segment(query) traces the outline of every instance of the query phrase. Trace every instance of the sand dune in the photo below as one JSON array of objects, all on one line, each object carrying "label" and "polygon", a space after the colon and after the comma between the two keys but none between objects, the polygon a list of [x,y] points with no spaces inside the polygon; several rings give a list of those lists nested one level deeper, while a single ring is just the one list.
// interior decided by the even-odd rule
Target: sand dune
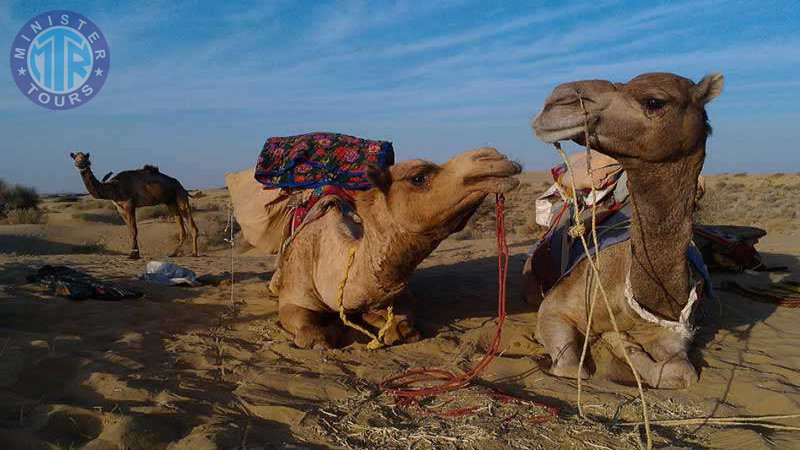
[{"label": "sand dune", "polygon": [[[481,383],[561,408],[557,421],[539,425],[526,422],[531,407],[494,403],[477,391],[464,391],[451,398],[454,404],[474,402],[483,408],[475,415],[450,420],[426,415],[414,408],[399,408],[376,388],[382,378],[410,367],[425,366],[456,370],[470,366],[481,357],[496,311],[496,265],[490,215],[484,212],[471,223],[470,233],[448,239],[419,267],[410,284],[420,303],[419,328],[425,338],[418,343],[371,351],[358,341],[335,351],[297,350],[277,322],[277,304],[267,296],[266,283],[273,269],[274,257],[255,254],[238,240],[233,252],[234,286],[167,287],[135,281],[148,259],[169,260],[207,275],[231,270],[231,251],[220,238],[225,220],[225,190],[207,191],[192,203],[202,210],[196,215],[205,240],[203,257],[166,258],[174,243],[175,225],[159,219],[144,220],[139,230],[144,261],[125,260],[128,243],[126,227],[115,223],[110,209],[79,210],[49,200],[46,225],[0,225],[0,443],[0,448],[119,448],[146,449],[384,447],[451,448],[635,448],[639,433],[619,425],[618,420],[638,420],[637,389],[596,378],[585,383],[584,406],[597,422],[586,422],[576,417],[576,383],[547,376],[538,367],[544,352],[532,336],[537,315],[521,299],[519,273],[537,229],[530,225],[532,199],[546,176],[526,173],[526,186],[509,200],[512,257],[508,319],[499,356],[481,377]],[[700,383],[686,391],[646,391],[655,418],[779,414],[800,412],[800,310],[779,308],[718,290],[718,299],[703,302],[697,349],[692,356],[702,369]],[[718,428],[709,425],[654,429],[658,444],[680,447],[787,448],[796,446],[800,433],[756,428]],[[56,299],[24,278],[43,264],[63,264],[146,294],[143,299],[111,302]],[[715,275],[715,285],[727,277],[748,280],[793,277],[800,271],[800,237],[795,224],[765,225],[771,233],[758,245],[768,264],[791,266],[792,273]],[[737,182],[755,186],[766,181],[742,175]],[[785,222],[778,213],[762,220]],[[713,178],[709,186],[731,178]]]}]

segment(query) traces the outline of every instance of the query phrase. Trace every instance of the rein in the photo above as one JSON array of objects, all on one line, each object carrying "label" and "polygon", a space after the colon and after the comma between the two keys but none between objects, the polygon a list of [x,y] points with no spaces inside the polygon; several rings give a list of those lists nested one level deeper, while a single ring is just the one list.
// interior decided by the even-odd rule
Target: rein
[{"label": "rein", "polygon": [[[479,407],[448,409],[439,409],[426,408],[421,405],[420,399],[468,387],[477,376],[486,368],[496,355],[500,344],[503,324],[507,314],[506,307],[506,283],[509,257],[504,220],[504,195],[496,194],[496,227],[498,262],[498,311],[496,328],[490,344],[483,358],[470,370],[460,375],[441,369],[417,368],[384,379],[379,385],[381,390],[398,398],[397,405],[402,406],[416,405],[424,410],[426,414],[433,414],[445,417],[457,417],[474,413]],[[558,408],[531,400],[507,394],[493,387],[489,396],[500,401],[539,406],[547,410],[546,414],[532,416],[528,419],[537,423],[549,422],[557,418],[560,412]],[[429,384],[436,381],[440,383],[427,387],[413,387],[422,382]]]}]

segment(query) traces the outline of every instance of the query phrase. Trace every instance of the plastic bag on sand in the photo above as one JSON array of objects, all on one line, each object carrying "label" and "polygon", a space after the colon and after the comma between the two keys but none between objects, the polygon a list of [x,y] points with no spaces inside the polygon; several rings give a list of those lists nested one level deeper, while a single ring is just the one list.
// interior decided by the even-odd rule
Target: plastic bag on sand
[{"label": "plastic bag on sand", "polygon": [[243,171],[226,173],[226,182],[234,209],[234,216],[241,229],[246,241],[258,249],[272,253],[278,253],[283,239],[283,234],[288,218],[286,207],[289,198],[281,193],[281,189],[265,189],[254,177],[255,168],[251,168]]},{"label": "plastic bag on sand", "polygon": [[197,280],[197,276],[194,271],[172,263],[157,261],[151,261],[147,263],[145,273],[139,277],[139,279],[150,282],[161,284],[197,286],[201,284]]}]

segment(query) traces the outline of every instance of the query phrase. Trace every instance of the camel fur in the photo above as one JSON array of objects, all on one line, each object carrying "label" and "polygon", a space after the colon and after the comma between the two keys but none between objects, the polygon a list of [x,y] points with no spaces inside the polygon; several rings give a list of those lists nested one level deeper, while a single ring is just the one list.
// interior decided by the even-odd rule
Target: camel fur
[{"label": "camel fur", "polygon": [[187,234],[186,225],[192,234],[193,256],[198,256],[198,229],[193,219],[191,206],[189,202],[190,195],[178,180],[161,173],[157,167],[147,165],[140,169],[121,172],[109,179],[111,173],[107,174],[102,181],[98,180],[91,171],[90,153],[70,153],[90,195],[95,198],[111,200],[128,228],[131,236],[131,249],[129,255],[129,259],[140,259],[136,218],[136,207],[166,205],[175,217],[179,236],[177,246],[170,256],[179,256]]},{"label": "camel fur", "polygon": [[[634,298],[644,310],[661,319],[677,321],[694,286],[685,253],[692,237],[691,218],[697,196],[698,176],[704,163],[706,138],[710,133],[705,106],[721,92],[724,80],[721,74],[710,74],[697,83],[673,74],[648,72],[625,83],[594,80],[572,82],[557,86],[546,100],[544,108],[531,122],[536,135],[547,143],[570,139],[584,146],[584,113],[577,96],[582,96],[588,115],[590,148],[619,160],[626,172],[633,210],[629,241],[599,251],[601,270],[600,278],[608,293],[611,307],[617,319],[623,344],[614,332],[600,294],[593,314],[592,335],[599,336],[610,345],[615,358],[623,358],[623,345],[630,356],[635,369],[650,387],[671,389],[686,388],[697,381],[699,375],[688,358],[691,339],[645,320],[629,306],[624,293],[628,275]],[[588,275],[588,260],[580,263],[547,294],[540,305],[536,336],[551,357],[550,374],[563,377],[588,377],[587,370],[577,373],[589,312],[589,298],[596,281]],[[527,271],[525,278],[534,277]]]},{"label": "camel fur", "polygon": [[344,326],[338,316],[337,290],[345,269],[349,251],[355,247],[355,258],[344,289],[343,306],[346,313],[377,330],[385,324],[387,306],[393,305],[395,317],[384,337],[387,345],[418,340],[420,336],[413,326],[413,307],[408,288],[411,273],[448,235],[461,229],[489,193],[504,193],[516,187],[520,182],[512,176],[521,172],[519,164],[512,162],[493,148],[481,148],[459,154],[441,166],[419,159],[404,161],[385,168],[371,167],[368,174],[374,187],[364,191],[348,191],[353,196],[357,219],[333,206],[323,216],[300,229],[280,256],[279,269],[271,285],[278,291],[279,315],[283,327],[294,335],[294,343],[300,348],[330,348],[336,346]]}]

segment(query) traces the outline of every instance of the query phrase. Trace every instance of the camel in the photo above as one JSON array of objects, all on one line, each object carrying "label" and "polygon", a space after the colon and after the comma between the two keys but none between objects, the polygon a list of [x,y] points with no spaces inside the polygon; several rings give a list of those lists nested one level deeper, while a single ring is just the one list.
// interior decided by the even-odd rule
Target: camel
[{"label": "camel", "polygon": [[113,172],[108,173],[101,182],[92,173],[89,153],[70,153],[90,195],[95,198],[111,200],[130,231],[132,244],[128,259],[139,259],[138,230],[136,220],[136,207],[166,204],[175,217],[179,234],[179,242],[170,257],[179,256],[186,237],[186,224],[191,232],[193,243],[193,256],[198,256],[198,229],[193,219],[191,206],[189,202],[190,195],[178,180],[161,173],[157,167],[146,165],[141,169],[120,172],[109,180]]},{"label": "camel", "polygon": [[279,266],[272,283],[278,294],[280,322],[285,329],[294,335],[294,344],[301,348],[334,348],[344,330],[342,321],[337,316],[339,310],[337,290],[346,267],[350,250],[356,249],[342,298],[345,312],[378,329],[386,324],[388,306],[393,305],[394,318],[384,336],[384,343],[390,345],[417,341],[421,336],[413,327],[413,301],[408,289],[409,278],[414,269],[451,233],[461,230],[488,194],[508,192],[520,183],[513,175],[520,173],[522,167],[492,148],[480,148],[459,154],[440,166],[420,159],[407,160],[385,168],[371,165],[367,174],[374,187],[363,191],[347,191],[353,198],[355,214],[332,207],[323,216],[300,229],[280,256]]},{"label": "camel", "polygon": [[[645,383],[653,388],[676,389],[692,386],[700,377],[687,356],[692,341],[691,310],[697,304],[691,296],[703,292],[685,259],[692,234],[692,214],[697,193],[698,177],[704,162],[706,140],[711,131],[704,106],[722,91],[723,75],[716,73],[708,75],[698,83],[670,73],[648,73],[636,77],[624,84],[600,80],[577,81],[557,86],[546,100],[543,110],[533,119],[532,126],[537,136],[548,143],[571,140],[619,160],[627,174],[632,210],[629,241],[600,250],[601,268],[600,279],[607,290],[609,303],[618,323],[621,336],[616,336],[600,295],[593,316],[592,333],[608,343],[615,358],[623,359],[626,348],[635,369]],[[589,301],[586,293],[591,293],[595,286],[587,274],[588,262],[585,258],[545,296],[539,308],[536,336],[551,358],[549,374],[567,378],[588,377],[587,369],[577,370],[588,319]],[[585,104],[590,131],[588,143],[584,142],[584,114],[578,94]]]}]

